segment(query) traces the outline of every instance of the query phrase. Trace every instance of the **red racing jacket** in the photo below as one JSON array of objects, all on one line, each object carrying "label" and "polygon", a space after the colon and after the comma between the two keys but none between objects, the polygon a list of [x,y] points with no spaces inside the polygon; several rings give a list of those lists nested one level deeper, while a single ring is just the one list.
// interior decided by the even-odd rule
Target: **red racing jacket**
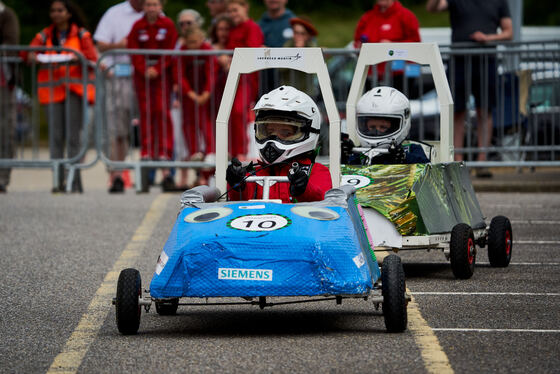
[{"label": "red racing jacket", "polygon": [[[174,23],[167,17],[160,15],[154,24],[150,24],[145,17],[141,18],[134,24],[130,33],[127,39],[127,47],[133,49],[167,49],[172,50],[176,44],[177,34]],[[172,58],[168,56],[150,55],[131,55],[131,61],[136,74],[140,77],[144,76],[148,66],[153,66],[160,75],[164,69],[172,65]]]},{"label": "red racing jacket", "polygon": [[[283,203],[307,202],[323,200],[325,192],[332,188],[332,182],[329,169],[324,165],[317,163],[312,163],[310,159],[306,157],[301,158],[291,159],[288,163],[281,165],[263,168],[264,165],[259,164],[256,168],[255,176],[287,176],[293,162],[298,162],[300,166],[308,173],[309,177],[308,183],[305,192],[299,196],[293,197],[290,194],[290,183],[276,182],[270,186],[269,195],[269,199],[281,199]],[[229,201],[244,201],[252,199],[262,199],[263,193],[262,186],[256,183],[251,182],[246,184],[245,189],[239,192],[232,189],[228,194]],[[228,189],[232,186],[228,185]]]},{"label": "red racing jacket", "polygon": [[[359,42],[366,43],[378,43],[382,40],[388,40],[392,42],[420,42],[419,23],[415,15],[398,1],[394,1],[392,5],[383,12],[380,11],[380,7],[376,4],[373,9],[367,12],[361,17],[355,30],[354,40],[356,46]],[[385,69],[385,63],[377,65],[378,74],[381,78]]]}]

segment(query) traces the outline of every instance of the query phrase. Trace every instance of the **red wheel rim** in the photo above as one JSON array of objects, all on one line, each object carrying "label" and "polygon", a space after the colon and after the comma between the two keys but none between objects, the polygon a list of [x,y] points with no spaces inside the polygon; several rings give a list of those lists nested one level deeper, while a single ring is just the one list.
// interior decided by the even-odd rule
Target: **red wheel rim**
[{"label": "red wheel rim", "polygon": [[508,230],[506,230],[505,237],[505,246],[506,254],[508,257],[511,251],[512,243],[511,236],[511,232]]},{"label": "red wheel rim", "polygon": [[468,255],[468,260],[469,264],[472,264],[474,260],[474,243],[472,238],[469,238],[468,241],[467,251]]}]

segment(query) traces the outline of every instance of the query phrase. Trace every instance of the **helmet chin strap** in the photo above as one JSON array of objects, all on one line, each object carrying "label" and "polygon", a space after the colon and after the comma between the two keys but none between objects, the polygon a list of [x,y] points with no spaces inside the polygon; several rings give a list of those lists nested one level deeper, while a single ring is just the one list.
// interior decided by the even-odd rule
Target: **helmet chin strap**
[{"label": "helmet chin strap", "polygon": [[270,164],[274,163],[285,151],[278,148],[273,142],[270,141],[266,143],[264,148],[260,151],[261,155],[263,158],[263,160]]}]

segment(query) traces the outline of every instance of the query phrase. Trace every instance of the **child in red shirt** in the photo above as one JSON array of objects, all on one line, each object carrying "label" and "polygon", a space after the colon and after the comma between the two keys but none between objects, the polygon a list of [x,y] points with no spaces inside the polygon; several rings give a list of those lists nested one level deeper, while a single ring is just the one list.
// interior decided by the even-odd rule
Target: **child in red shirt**
[{"label": "child in red shirt", "polygon": [[[201,160],[205,158],[211,158],[215,153],[215,129],[214,122],[210,117],[210,97],[215,84],[218,66],[215,56],[209,55],[205,56],[181,56],[177,65],[181,82],[181,89],[183,121],[183,130],[186,143],[188,147],[191,160]],[[180,50],[213,50],[212,46],[206,41],[204,32],[198,28],[193,28],[186,31],[184,38],[184,44]],[[195,184],[205,184],[211,171],[205,170]],[[183,169],[181,173],[181,184],[186,185],[187,170]]]},{"label": "child in red shirt", "polygon": [[269,193],[270,199],[281,199],[283,203],[287,203],[323,200],[325,192],[332,188],[332,182],[330,172],[324,165],[314,162],[316,149],[320,130],[321,118],[319,110],[314,101],[306,94],[290,86],[282,86],[264,95],[263,95],[254,108],[256,114],[255,129],[255,137],[256,147],[259,151],[259,163],[255,169],[243,167],[240,161],[234,158],[226,171],[226,179],[230,188],[228,196],[230,200],[245,200],[262,198],[264,189],[257,183],[245,183],[245,178],[250,175],[265,176],[287,176],[290,184],[277,182],[271,185]]}]

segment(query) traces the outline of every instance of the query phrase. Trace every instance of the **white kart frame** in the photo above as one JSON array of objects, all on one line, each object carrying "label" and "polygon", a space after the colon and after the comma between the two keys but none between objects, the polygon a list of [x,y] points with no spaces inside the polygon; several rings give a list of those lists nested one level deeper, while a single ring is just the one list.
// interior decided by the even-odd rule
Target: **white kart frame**
[{"label": "white kart frame", "polygon": [[[430,67],[440,107],[440,140],[427,142],[433,147],[431,163],[439,163],[452,162],[454,158],[453,135],[453,112],[454,104],[437,43],[364,43],[361,48],[346,104],[346,120],[349,137],[353,140],[355,144],[360,144],[356,129],[356,108],[358,100],[362,95],[369,67],[372,65],[395,60],[405,60]],[[393,226],[385,225],[380,222],[385,218],[380,214],[370,214],[370,218],[374,223],[369,220],[368,225],[371,231],[373,227],[382,227],[386,234],[384,238],[376,240],[375,246],[376,250],[421,249],[442,249],[447,257],[449,252],[450,233],[421,236],[401,236]],[[473,230],[475,241],[487,236],[488,228]],[[392,232],[386,231],[392,228]]]},{"label": "white kart frame", "polygon": [[221,191],[226,191],[227,187],[226,177],[226,170],[228,162],[228,123],[236,94],[239,80],[241,74],[248,74],[267,69],[278,68],[294,69],[310,74],[316,74],[324,101],[329,123],[329,153],[330,159],[329,163],[333,189],[339,187],[341,178],[340,169],[340,119],[333,93],[330,79],[321,48],[236,48],[233,56],[216,122],[216,187]]}]

